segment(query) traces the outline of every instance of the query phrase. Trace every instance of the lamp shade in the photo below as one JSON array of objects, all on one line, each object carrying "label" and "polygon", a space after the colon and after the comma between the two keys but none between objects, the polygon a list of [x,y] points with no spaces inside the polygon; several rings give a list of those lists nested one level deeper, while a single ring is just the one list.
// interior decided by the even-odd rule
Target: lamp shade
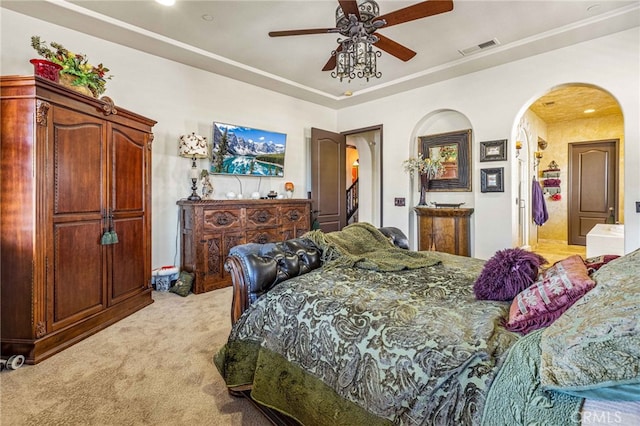
[{"label": "lamp shade", "polygon": [[192,132],[191,134],[182,135],[179,140],[179,155],[183,157],[194,158],[207,158],[208,154],[207,142],[205,137],[196,134]]}]

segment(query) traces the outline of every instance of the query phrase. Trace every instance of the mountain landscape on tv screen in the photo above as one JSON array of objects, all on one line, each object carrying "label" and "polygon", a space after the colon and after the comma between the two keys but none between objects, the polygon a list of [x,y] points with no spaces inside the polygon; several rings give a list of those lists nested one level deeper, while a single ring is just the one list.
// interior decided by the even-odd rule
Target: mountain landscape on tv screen
[{"label": "mountain landscape on tv screen", "polygon": [[251,128],[218,123],[214,123],[211,156],[211,172],[227,174],[280,177],[284,176],[284,162],[286,142],[286,134],[271,132]]}]

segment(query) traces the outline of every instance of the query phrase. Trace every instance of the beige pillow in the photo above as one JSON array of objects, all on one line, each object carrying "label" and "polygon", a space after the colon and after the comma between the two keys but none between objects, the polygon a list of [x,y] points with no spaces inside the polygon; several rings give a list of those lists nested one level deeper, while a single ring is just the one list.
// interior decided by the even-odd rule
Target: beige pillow
[{"label": "beige pillow", "polygon": [[550,326],[543,331],[541,341],[541,383],[545,388],[565,392],[584,397],[619,400],[640,400],[640,248],[634,252],[607,263],[592,275],[597,286],[578,301]]}]

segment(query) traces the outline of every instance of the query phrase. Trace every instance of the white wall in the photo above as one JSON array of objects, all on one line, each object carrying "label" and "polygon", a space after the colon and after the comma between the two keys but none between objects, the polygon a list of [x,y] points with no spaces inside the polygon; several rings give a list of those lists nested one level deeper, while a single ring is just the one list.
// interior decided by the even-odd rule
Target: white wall
[{"label": "white wall", "polygon": [[[306,198],[308,173],[300,164],[306,164],[308,144],[305,134],[311,126],[335,131],[337,120],[336,111],[170,61],[41,21],[4,9],[0,9],[1,37],[1,52],[0,71],[2,75],[33,75],[33,68],[29,60],[38,56],[30,45],[30,36],[38,35],[47,42],[55,41],[76,52],[86,53],[92,63],[102,62],[110,69],[114,79],[107,82],[106,95],[112,98],[118,107],[130,110],[158,121],[154,128],[152,186],[152,267],[158,267],[177,263],[177,200],[190,195],[189,169],[192,161],[177,156],[178,139],[181,134],[195,132],[211,138],[213,120],[287,133],[287,145],[284,178],[263,178],[260,186],[263,195],[271,189],[284,193],[284,182],[295,182],[295,198]],[[216,176],[211,177],[217,199],[230,190],[239,192],[236,178]],[[249,194],[257,189],[259,178],[243,178],[244,193]],[[200,160],[200,167],[208,167],[208,160]]]},{"label": "white wall", "polygon": [[[635,201],[640,200],[640,30],[636,28],[612,35],[349,108],[335,111],[153,56],[0,8],[2,54],[0,65],[0,74],[33,74],[29,59],[36,57],[29,40],[32,35],[40,35],[45,41],[56,41],[71,49],[88,54],[90,60],[103,62],[115,76],[108,84],[107,95],[114,99],[117,105],[157,120],[153,150],[153,267],[174,263],[176,243],[177,200],[189,194],[188,170],[190,161],[177,156],[177,140],[180,134],[193,131],[210,137],[212,122],[216,120],[287,133],[286,176],[282,179],[263,179],[261,190],[282,190],[285,181],[293,181],[296,186],[296,197],[305,197],[308,186],[308,139],[310,127],[344,131],[383,124],[384,156],[383,208],[384,226],[396,226],[408,232],[413,214],[411,202],[404,207],[394,207],[393,197],[414,198],[408,177],[402,169],[402,161],[415,153],[415,138],[425,131],[424,124],[436,111],[454,111],[468,122],[473,131],[473,193],[438,193],[450,202],[461,197],[468,207],[474,207],[472,255],[487,259],[497,250],[512,246],[514,225],[512,179],[516,179],[513,143],[517,136],[517,125],[530,103],[555,86],[575,82],[593,84],[610,92],[621,104],[625,121],[625,248],[627,252],[640,247],[640,214],[635,213]],[[479,141],[509,139],[509,158],[507,162],[479,163]],[[480,167],[505,167],[505,193],[480,193]],[[235,179],[216,177],[212,178],[217,196],[238,188]],[[255,178],[246,178],[244,193],[251,193],[257,185]],[[445,117],[443,127],[454,125]]]},{"label": "white wall", "polygon": [[[622,108],[625,122],[625,228],[625,251],[629,252],[640,247],[640,214],[635,213],[635,201],[640,201],[640,30],[636,28],[626,31],[453,79],[339,111],[339,131],[366,127],[378,123],[383,123],[385,177],[383,206],[384,226],[395,226],[408,231],[415,214],[411,202],[405,207],[394,207],[393,197],[406,197],[414,200],[409,178],[402,169],[402,161],[415,153],[416,129],[421,130],[425,118],[438,111],[454,111],[467,118],[473,131],[472,164],[473,190],[472,203],[464,205],[476,209],[472,217],[474,230],[473,256],[486,259],[502,248],[512,247],[516,216],[513,211],[517,194],[513,190],[512,179],[518,179],[514,151],[514,145],[521,116],[532,102],[555,86],[573,82],[593,84],[606,90],[616,97]],[[479,141],[508,139],[509,149],[508,162],[479,163]],[[505,193],[480,193],[480,168],[505,167]],[[468,202],[468,193],[449,193],[448,199]]]}]

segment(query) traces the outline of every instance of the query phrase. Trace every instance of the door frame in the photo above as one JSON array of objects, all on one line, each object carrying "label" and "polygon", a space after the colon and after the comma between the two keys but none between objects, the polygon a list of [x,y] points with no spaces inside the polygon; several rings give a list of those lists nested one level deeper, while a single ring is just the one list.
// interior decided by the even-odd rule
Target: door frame
[{"label": "door frame", "polygon": [[[379,147],[373,152],[378,152],[379,156],[375,165],[379,176],[377,184],[379,191],[378,205],[380,226],[384,226],[383,215],[383,199],[384,201],[383,186],[384,179],[383,172],[384,169],[383,164],[383,124],[380,124],[341,132],[342,135],[346,137],[351,136],[355,136],[359,134],[373,132],[378,132],[379,138]],[[365,163],[361,159],[359,167],[361,171],[363,167],[367,167],[373,170],[373,165]]]}]

